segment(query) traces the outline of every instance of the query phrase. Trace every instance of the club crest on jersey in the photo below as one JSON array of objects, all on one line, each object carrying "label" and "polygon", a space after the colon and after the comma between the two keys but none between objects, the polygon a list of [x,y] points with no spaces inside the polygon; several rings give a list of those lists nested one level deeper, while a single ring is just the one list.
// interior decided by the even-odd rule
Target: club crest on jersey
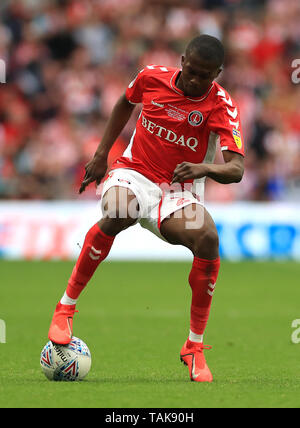
[{"label": "club crest on jersey", "polygon": [[193,126],[199,126],[203,121],[203,116],[201,112],[197,111],[193,111],[189,113],[188,120],[189,124]]}]

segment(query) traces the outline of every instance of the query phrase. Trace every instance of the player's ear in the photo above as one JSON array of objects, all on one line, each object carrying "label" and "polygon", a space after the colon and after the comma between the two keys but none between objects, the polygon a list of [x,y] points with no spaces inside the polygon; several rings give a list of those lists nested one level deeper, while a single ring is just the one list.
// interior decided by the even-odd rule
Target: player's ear
[{"label": "player's ear", "polygon": [[181,57],[181,66],[183,67],[185,59],[185,57],[183,54]]}]

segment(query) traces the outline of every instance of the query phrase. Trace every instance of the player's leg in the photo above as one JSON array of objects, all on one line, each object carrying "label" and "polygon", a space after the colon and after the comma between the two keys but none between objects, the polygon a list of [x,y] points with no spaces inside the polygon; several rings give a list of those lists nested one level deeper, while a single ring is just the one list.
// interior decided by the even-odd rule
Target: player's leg
[{"label": "player's leg", "polygon": [[203,336],[207,323],[210,311],[213,294],[219,270],[220,263],[218,247],[218,234],[214,223],[211,217],[205,208],[200,205],[191,204],[179,211],[172,214],[169,218],[164,220],[161,225],[160,231],[163,236],[169,243],[177,245],[183,245],[191,250],[194,256],[193,264],[189,277],[189,281],[192,292],[190,327],[189,338],[182,349],[181,354],[182,360],[189,366],[191,379],[198,381],[212,381],[212,376],[206,364],[203,352],[204,347],[203,342]]},{"label": "player's leg", "polygon": [[[69,281],[66,293],[73,300],[78,298],[81,292],[93,275],[99,264],[108,256],[116,235],[136,222],[136,217],[138,213],[137,207],[138,203],[135,196],[131,190],[124,187],[112,187],[103,195],[103,218],[90,229],[87,234],[80,254]],[[133,206],[136,210],[129,210]]]},{"label": "player's leg", "polygon": [[123,230],[135,223],[138,215],[138,203],[136,198],[132,191],[124,187],[110,187],[103,197],[104,216],[100,221],[90,228],[86,235],[82,249],[69,279],[66,291],[57,306],[51,323],[48,335],[49,339],[56,343],[63,344],[69,343],[72,336],[72,325],[76,302],[84,288],[92,277],[99,264],[108,256],[116,235]]}]

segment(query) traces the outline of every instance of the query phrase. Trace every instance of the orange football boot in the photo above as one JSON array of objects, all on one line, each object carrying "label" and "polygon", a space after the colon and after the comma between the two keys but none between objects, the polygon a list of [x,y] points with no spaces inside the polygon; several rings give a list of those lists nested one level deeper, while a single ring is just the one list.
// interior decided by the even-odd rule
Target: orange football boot
[{"label": "orange football boot", "polygon": [[205,349],[211,349],[211,346],[201,343],[193,342],[188,339],[183,346],[180,353],[180,359],[184,364],[188,366],[191,381],[202,382],[212,382],[213,377],[206,363],[203,351]]},{"label": "orange football boot", "polygon": [[59,302],[56,307],[52,320],[48,334],[48,338],[53,342],[58,344],[65,345],[70,343],[73,335],[73,319],[74,313],[79,311],[74,310],[76,305],[64,305]]}]

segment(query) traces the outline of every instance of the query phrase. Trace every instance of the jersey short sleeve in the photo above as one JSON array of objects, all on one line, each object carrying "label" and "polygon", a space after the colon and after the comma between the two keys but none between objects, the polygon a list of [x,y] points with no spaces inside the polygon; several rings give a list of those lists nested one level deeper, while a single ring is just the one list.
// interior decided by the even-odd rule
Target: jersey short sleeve
[{"label": "jersey short sleeve", "polygon": [[240,115],[239,110],[231,98],[227,95],[223,99],[218,105],[216,109],[212,112],[210,120],[210,127],[212,131],[219,135],[220,139],[221,150],[228,150],[236,152],[244,156],[245,153],[244,148],[243,134],[242,136]]},{"label": "jersey short sleeve", "polygon": [[142,101],[143,92],[144,88],[144,83],[145,71],[143,68],[138,74],[135,78],[128,86],[125,93],[127,100],[132,103],[135,104],[141,103]]}]

